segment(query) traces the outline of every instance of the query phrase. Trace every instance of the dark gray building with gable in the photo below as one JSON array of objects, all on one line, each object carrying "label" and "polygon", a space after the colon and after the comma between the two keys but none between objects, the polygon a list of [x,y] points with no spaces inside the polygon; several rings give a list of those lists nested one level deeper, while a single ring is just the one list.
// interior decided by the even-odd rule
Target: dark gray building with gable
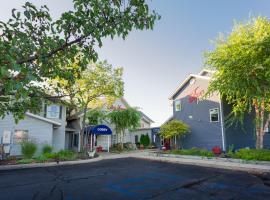
[{"label": "dark gray building with gable", "polygon": [[[221,100],[219,93],[215,93],[206,98],[202,98],[207,91],[213,72],[208,70],[203,70],[198,74],[190,74],[176,90],[172,94],[169,99],[173,101],[173,114],[172,119],[177,119],[184,122],[190,126],[190,133],[184,138],[182,138],[181,143],[183,148],[190,148],[195,147],[211,149],[215,146],[219,146],[224,150],[228,150],[229,146],[233,146],[235,149],[248,147],[253,148],[255,147],[255,130],[253,121],[255,117],[251,114],[247,114],[243,126],[233,126],[227,127],[224,122],[224,120],[231,111],[231,107],[226,102]],[[266,148],[270,148],[270,133],[265,133],[264,142]]]}]

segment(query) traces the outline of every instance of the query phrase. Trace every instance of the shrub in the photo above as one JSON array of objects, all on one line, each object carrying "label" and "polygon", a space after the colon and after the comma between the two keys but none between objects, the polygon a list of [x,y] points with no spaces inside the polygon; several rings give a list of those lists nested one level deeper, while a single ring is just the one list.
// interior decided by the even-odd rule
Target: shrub
[{"label": "shrub", "polygon": [[53,147],[47,144],[43,146],[42,151],[43,154],[50,153],[51,153],[53,148],[51,148]]},{"label": "shrub", "polygon": [[170,153],[174,154],[187,155],[203,156],[206,157],[213,157],[214,155],[215,154],[211,151],[209,151],[205,149],[195,148],[195,147],[191,149],[172,150]]},{"label": "shrub", "polygon": [[270,150],[264,149],[239,149],[233,156],[233,158],[237,158],[247,160],[251,160],[266,161],[270,161]]},{"label": "shrub", "polygon": [[31,141],[24,141],[26,142],[22,142],[21,145],[21,153],[22,151],[23,158],[30,159],[32,158],[35,153],[37,149],[37,147],[36,143],[35,143]]},{"label": "shrub", "polygon": [[144,147],[148,147],[150,144],[150,139],[148,134],[144,135],[143,133],[140,138],[140,145],[141,143]]},{"label": "shrub", "polygon": [[57,153],[44,153],[43,156],[49,159],[55,159],[57,157]]},{"label": "shrub", "polygon": [[56,160],[58,158],[60,160],[72,160],[76,158],[76,154],[72,151],[68,150],[63,150],[59,151],[57,154],[56,152],[56,158],[55,156]]}]

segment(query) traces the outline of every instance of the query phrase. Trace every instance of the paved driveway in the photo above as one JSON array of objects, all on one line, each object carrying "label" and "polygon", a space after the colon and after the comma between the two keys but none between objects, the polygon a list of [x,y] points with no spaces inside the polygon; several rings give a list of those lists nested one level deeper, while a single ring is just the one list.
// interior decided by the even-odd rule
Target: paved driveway
[{"label": "paved driveway", "polygon": [[267,178],[263,182],[261,178],[244,172],[239,172],[209,168],[187,165],[173,164],[162,162],[131,158],[121,158],[123,159],[104,160],[99,162],[72,166],[65,166],[7,171],[0,171],[0,200],[11,200],[15,199],[22,200],[51,200],[55,199],[72,200],[112,199],[116,200],[123,199],[166,199],[189,200],[194,199],[198,200],[225,199],[238,200],[236,199],[251,200],[270,199],[270,186],[267,186]]}]

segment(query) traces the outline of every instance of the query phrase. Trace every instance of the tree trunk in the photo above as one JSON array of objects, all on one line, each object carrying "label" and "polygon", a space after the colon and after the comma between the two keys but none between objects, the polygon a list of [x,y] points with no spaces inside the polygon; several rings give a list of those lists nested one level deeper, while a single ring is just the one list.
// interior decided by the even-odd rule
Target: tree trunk
[{"label": "tree trunk", "polygon": [[86,106],[83,110],[83,118],[82,125],[80,133],[80,151],[82,151],[84,146],[84,141],[83,140],[84,136],[83,138],[84,134],[85,125],[86,117],[87,108]]},{"label": "tree trunk", "polygon": [[122,130],[121,133],[121,148],[123,151],[124,147],[123,143],[124,135],[124,130]]},{"label": "tree trunk", "polygon": [[[268,122],[266,122],[264,125],[265,106],[265,103],[263,98],[260,103],[256,100],[254,101],[256,122],[255,121],[256,127],[256,149],[263,149],[264,133],[265,133],[264,130],[266,128],[266,124],[270,123]],[[268,121],[270,120],[266,120]]]}]

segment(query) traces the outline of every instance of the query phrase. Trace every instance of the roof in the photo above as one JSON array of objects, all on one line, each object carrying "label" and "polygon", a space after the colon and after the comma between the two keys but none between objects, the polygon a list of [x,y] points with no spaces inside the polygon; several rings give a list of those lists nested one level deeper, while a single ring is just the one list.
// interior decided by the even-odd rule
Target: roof
[{"label": "roof", "polygon": [[169,99],[172,100],[173,100],[173,98],[185,85],[191,78],[198,78],[207,80],[211,80],[211,77],[203,76],[194,74],[190,74],[177,88],[170,96]]},{"label": "roof", "polygon": [[147,120],[148,122],[153,123],[154,123],[154,121],[141,111],[140,112],[143,118]]},{"label": "roof", "polygon": [[26,112],[26,115],[33,118],[43,121],[49,123],[59,126],[61,126],[61,123],[48,119],[38,115],[33,114],[29,112]]},{"label": "roof", "polygon": [[216,72],[213,70],[207,69],[203,69],[197,74],[201,76],[205,73],[209,73],[213,74]]}]

